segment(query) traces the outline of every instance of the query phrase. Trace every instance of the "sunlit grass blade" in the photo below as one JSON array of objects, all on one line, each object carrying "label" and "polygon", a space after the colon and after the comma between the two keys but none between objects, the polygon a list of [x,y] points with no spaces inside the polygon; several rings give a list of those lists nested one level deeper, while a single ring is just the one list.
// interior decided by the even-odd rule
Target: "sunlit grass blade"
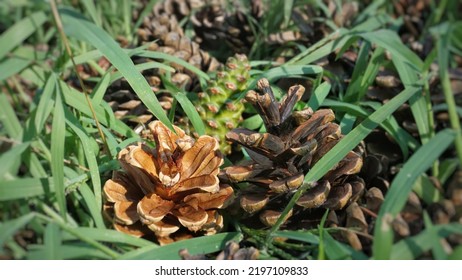
[{"label": "sunlit grass blade", "polygon": [[[115,230],[105,229],[101,229],[85,227],[80,227],[75,229],[75,232],[79,233],[79,234],[87,236],[93,239],[101,242],[116,243],[124,244],[138,247],[157,246],[156,244],[144,239],[135,237],[119,232]],[[76,240],[75,236],[68,233],[63,233],[63,240],[66,241]]]},{"label": "sunlit grass blade", "polygon": [[[134,65],[136,69],[141,72],[146,70],[153,69],[161,69],[170,72],[175,72],[174,68],[159,62],[149,61],[151,62],[147,62]],[[116,73],[111,74],[111,78],[110,83],[112,83],[117,80],[123,77],[123,74],[119,72],[114,72]],[[182,63],[186,64],[186,61]]]},{"label": "sunlit grass blade", "polygon": [[207,74],[198,68],[187,62],[179,58],[169,54],[161,52],[151,51],[145,50],[141,50],[136,54],[143,57],[145,57],[155,59],[159,59],[177,64],[184,67],[190,71],[198,77],[204,81],[208,81],[210,78]]},{"label": "sunlit grass blade", "polygon": [[[92,116],[91,112],[85,99],[85,96],[80,92],[70,87],[66,84],[60,80],[59,85],[64,93],[64,99],[66,104],[78,110],[88,116]],[[121,121],[117,119],[111,118],[103,108],[93,103],[93,107],[95,111],[97,117],[100,123],[127,137],[131,137],[136,135],[133,130]]]},{"label": "sunlit grass blade", "polygon": [[355,147],[375,128],[384,121],[400,106],[420,90],[417,88],[409,87],[385,104],[379,109],[373,113],[356,127],[348,134],[314,165],[305,177],[304,181],[305,183],[294,195],[285,208],[280,217],[273,227],[269,230],[268,238],[271,238],[273,233],[279,229],[286,216],[293,207],[296,201],[312,184],[320,179],[336,164],[343,158]]},{"label": "sunlit grass blade", "polygon": [[307,105],[315,111],[316,110],[321,106],[329,93],[331,88],[331,84],[328,82],[324,82],[318,86],[314,91],[307,104]]},{"label": "sunlit grass blade", "polygon": [[[415,149],[419,146],[419,142],[412,137],[409,133],[399,126],[395,118],[392,115],[379,125],[384,129],[384,130],[391,135],[400,147],[403,154],[405,158],[407,158],[409,149],[407,148]],[[324,105],[336,111],[346,112],[351,115],[362,118],[366,118],[370,113],[369,111],[357,105],[352,104],[329,99],[325,99]],[[372,107],[374,111],[379,109],[381,105],[377,104],[367,103],[368,107]]]},{"label": "sunlit grass blade", "polygon": [[205,127],[203,122],[193,103],[188,99],[187,95],[170,82],[170,81],[163,77],[163,82],[166,87],[172,95],[178,102],[181,106],[195,130],[199,135],[205,135]]},{"label": "sunlit grass blade", "polygon": [[449,146],[455,138],[455,133],[448,129],[441,131],[427,143],[419,148],[409,159],[404,165],[398,174],[394,179],[386,195],[384,202],[381,207],[378,216],[374,232],[373,255],[374,259],[386,259],[390,258],[392,244],[394,235],[391,223],[404,206],[408,196],[417,178],[430,167],[433,163]]},{"label": "sunlit grass blade", "polygon": [[42,93],[36,110],[34,122],[35,126],[35,131],[39,134],[42,130],[48,117],[53,109],[53,104],[54,100],[52,98],[55,91],[56,85],[56,76],[51,74],[46,83]]},{"label": "sunlit grass blade", "polygon": [[88,166],[93,188],[94,197],[97,209],[102,210],[102,203],[101,182],[100,175],[98,169],[98,164],[96,159],[97,155],[92,148],[96,145],[92,145],[91,141],[95,142],[88,137],[84,129],[78,121],[70,111],[66,109],[65,114],[66,120],[66,124],[73,130],[80,140],[82,144],[83,150]]},{"label": "sunlit grass blade", "polygon": [[357,62],[360,63],[356,65],[351,79],[351,83],[348,87],[344,97],[343,101],[350,102],[356,102],[362,99],[371,85],[374,81],[379,71],[383,59],[384,49],[382,48],[377,48],[372,54],[367,65],[366,62],[368,57],[361,57],[361,55],[365,56],[369,55],[367,51],[371,49],[364,46],[370,46],[370,43],[365,44],[361,50],[365,48],[364,52],[367,54],[360,53],[358,59],[364,60],[363,63]]},{"label": "sunlit grass blade", "polygon": [[[381,30],[362,34],[360,36],[369,41],[376,44],[390,52],[392,56],[392,60],[398,72],[402,82],[405,87],[411,86],[415,86],[424,65],[423,61],[418,56],[402,43],[398,35],[394,32],[390,30]],[[410,100],[411,109],[423,144],[426,143],[432,133],[429,118],[427,101],[422,92],[421,94],[413,96]]]},{"label": "sunlit grass blade", "polygon": [[91,101],[96,104],[101,104],[101,103],[106,92],[108,87],[109,87],[110,83],[111,74],[107,71],[102,77],[93,90],[91,94]]},{"label": "sunlit grass blade", "polygon": [[455,158],[450,158],[440,162],[438,173],[438,177],[437,177],[441,184],[444,185],[447,181],[457,169],[459,165],[457,159]]},{"label": "sunlit grass blade", "polygon": [[[273,68],[265,72],[262,76],[266,78],[270,81],[274,81],[280,78],[301,75],[307,76],[308,75],[318,75],[322,73],[324,69],[320,66],[314,65],[285,65]],[[256,79],[250,83],[249,88],[254,88],[258,79]]]},{"label": "sunlit grass blade", "polygon": [[418,177],[412,189],[418,196],[420,198],[428,205],[441,201],[443,199],[443,195],[442,192],[438,189],[426,174],[422,174],[422,175]]},{"label": "sunlit grass blade", "polygon": [[53,110],[53,118],[51,136],[51,171],[53,175],[53,180],[55,188],[55,193],[61,216],[66,219],[67,208],[64,190],[64,172],[63,168],[64,160],[64,154],[65,134],[66,130],[64,109],[62,98],[62,93],[59,87],[57,87],[55,93],[55,106]]},{"label": "sunlit grass blade", "polygon": [[238,240],[242,237],[240,233],[232,232],[227,232],[209,236],[205,236],[176,242],[160,247],[152,245],[129,252],[119,257],[122,259],[151,260],[171,260],[180,259],[178,252],[182,249],[187,249],[189,253],[193,255],[198,254],[205,254],[219,251],[223,249],[226,243],[231,240]]},{"label": "sunlit grass blade", "polygon": [[41,11],[40,12],[36,12],[25,18],[16,23],[12,26],[6,31],[0,35],[0,59],[2,59],[6,54],[19,45],[39,28],[42,24],[46,22],[47,18],[46,14]]},{"label": "sunlit grass blade", "polygon": [[92,23],[84,19],[78,14],[70,10],[65,9],[61,9],[60,12],[67,35],[89,43],[101,51],[105,56],[118,71],[122,73],[124,77],[142,101],[157,118],[170,128],[174,128],[166,115],[157,99],[146,80],[136,68],[129,56],[125,53],[109,34]]}]

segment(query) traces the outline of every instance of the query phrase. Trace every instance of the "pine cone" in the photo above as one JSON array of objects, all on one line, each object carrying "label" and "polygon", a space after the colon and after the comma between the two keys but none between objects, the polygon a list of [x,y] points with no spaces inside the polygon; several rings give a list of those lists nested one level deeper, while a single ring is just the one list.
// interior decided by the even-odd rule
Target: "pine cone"
[{"label": "pine cone", "polygon": [[[212,57],[206,52],[202,51],[197,43],[193,42],[184,34],[182,29],[175,18],[171,18],[166,14],[154,16],[155,13],[145,17],[142,25],[138,32],[139,44],[150,44],[149,49],[155,51],[166,53],[177,57],[188,62],[203,71],[207,72],[216,71],[221,65],[216,59]],[[111,107],[118,118],[125,118],[132,122],[137,123],[144,124],[151,120],[152,115],[142,103],[125,80],[119,80],[111,86],[105,96],[105,100],[110,103]],[[192,72],[177,64],[170,65],[177,71],[172,74],[171,80],[175,86],[189,90],[198,87],[198,79]],[[162,82],[160,76],[165,73],[160,70],[154,69],[143,71],[143,74],[152,88],[153,92],[159,92],[162,86]],[[173,99],[169,94],[165,92],[157,96],[162,106],[166,110],[170,110]],[[134,57],[135,63],[137,64],[150,61],[146,58]]]},{"label": "pine cone", "polygon": [[234,5],[231,11],[227,11],[226,1],[212,0],[206,5],[191,16],[191,20],[194,26],[195,36],[195,40],[207,49],[216,49],[222,46],[223,41],[227,43],[233,53],[248,53],[255,40],[255,37],[248,16],[257,22],[263,16],[263,5],[261,0],[254,0],[250,1],[250,5],[248,13],[241,5]]},{"label": "pine cone", "polygon": [[194,10],[201,8],[206,5],[207,0],[165,0],[157,2],[153,8],[153,15],[156,17],[166,13],[170,17],[175,17],[177,21],[179,21],[186,17],[190,16]]},{"label": "pine cone", "polygon": [[218,148],[218,142],[211,136],[202,136],[195,141],[184,133],[180,128],[175,127],[176,134],[170,130],[159,121],[155,121],[148,124],[157,145],[154,150],[143,144],[128,146],[119,153],[118,158],[123,170],[114,172],[113,178],[105,183],[104,192],[108,202],[107,209],[113,211],[115,229],[136,236],[144,236],[149,230],[153,231],[159,242],[163,244],[200,234],[214,234],[223,227],[223,217],[217,212],[233,196],[233,189],[226,185],[220,185],[217,175],[223,160]]},{"label": "pine cone", "polygon": [[[293,108],[304,92],[304,88],[299,85],[292,86],[285,97],[281,102],[277,102],[267,80],[262,78],[257,84],[259,93],[252,90],[247,93],[245,99],[253,105],[262,118],[266,128],[267,133],[260,133],[240,128],[227,133],[226,139],[244,146],[252,160],[241,165],[227,167],[222,175],[223,179],[233,183],[244,182],[249,182],[250,186],[241,194],[240,205],[246,212],[251,214],[258,213],[261,221],[268,226],[273,225],[280,216],[280,211],[287,203],[287,197],[283,194],[292,192],[299,188],[303,182],[304,176],[316,162],[330,150],[342,137],[339,126],[332,122],[335,118],[334,113],[328,109],[322,109],[314,112],[309,108],[299,111],[292,112]],[[302,208],[318,208],[341,209],[351,202],[357,200],[364,188],[364,180],[354,175],[360,171],[362,164],[362,156],[352,151],[311,188],[296,203]]]},{"label": "pine cone", "polygon": [[196,109],[206,124],[206,134],[213,136],[219,140],[221,151],[226,154],[231,153],[231,145],[225,138],[225,134],[230,130],[237,127],[242,120],[242,113],[245,107],[241,101],[236,101],[235,96],[245,90],[250,76],[249,72],[250,65],[245,55],[236,54],[235,56],[228,59],[224,69],[218,72],[216,79],[212,80],[204,92],[199,93],[199,98],[195,103]]},{"label": "pine cone", "polygon": [[[149,49],[162,52],[173,55],[186,61],[195,66],[203,71],[208,72],[215,71],[220,65],[220,63],[206,52],[200,49],[199,45],[186,36],[175,18],[170,17],[166,14],[162,14],[153,18],[147,17],[144,19],[142,27],[137,32],[142,43],[150,43]],[[178,65],[171,65],[180,73],[185,73],[191,76],[192,74]],[[195,78],[194,74],[191,78],[190,84]],[[171,79],[175,82],[175,73]],[[153,42],[153,41],[158,40],[160,41]]]}]

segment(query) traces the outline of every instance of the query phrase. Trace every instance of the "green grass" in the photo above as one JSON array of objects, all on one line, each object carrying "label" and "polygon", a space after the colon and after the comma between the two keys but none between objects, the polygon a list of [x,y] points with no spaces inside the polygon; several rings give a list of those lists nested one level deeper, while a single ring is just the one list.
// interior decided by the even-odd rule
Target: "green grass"
[{"label": "green grass", "polygon": [[[205,126],[188,97],[192,94],[175,87],[169,79],[174,64],[180,65],[195,75],[203,88],[214,77],[214,73],[207,73],[172,55],[139,48],[122,48],[116,41],[116,36],[123,36],[130,42],[136,42],[136,30],[142,21],[132,21],[131,15],[135,5],[126,0],[82,1],[78,7],[72,7],[71,1],[62,1],[59,11],[76,64],[97,65],[96,61],[103,56],[113,65],[107,71],[99,68],[96,83],[89,95],[69,86],[68,78],[73,69],[69,56],[65,52],[49,7],[45,5],[29,4],[19,7],[18,13],[7,13],[14,3],[7,0],[1,15],[5,30],[0,36],[0,246],[0,255],[23,259],[179,259],[178,250],[186,248],[192,254],[213,254],[223,249],[228,240],[243,241],[261,249],[261,258],[304,259],[418,259],[429,254],[436,259],[462,259],[462,245],[455,246],[450,254],[442,249],[440,240],[454,234],[462,234],[461,223],[433,224],[429,212],[425,207],[422,215],[423,231],[397,241],[390,223],[403,208],[410,191],[416,192],[424,206],[444,200],[452,175],[462,167],[462,132],[460,124],[462,108],[451,87],[450,69],[459,67],[453,57],[462,55],[462,20],[456,12],[446,8],[457,6],[457,1],[443,1],[426,21],[418,39],[433,38],[434,44],[427,57],[422,58],[400,39],[398,31],[403,25],[402,18],[394,18],[388,13],[393,7],[385,1],[375,1],[367,7],[363,6],[350,27],[337,27],[319,41],[297,48],[289,44],[282,47],[296,53],[282,65],[273,63],[278,52],[266,47],[263,37],[256,37],[256,42],[247,55],[251,58],[252,76],[248,88],[252,90],[261,77],[267,78],[275,88],[278,81],[285,78],[302,78],[310,83],[309,98],[297,104],[297,108],[332,108],[346,136],[305,174],[305,184],[294,193],[285,206],[283,214],[272,228],[255,229],[239,224],[239,217],[227,216],[227,230],[216,235],[200,237],[161,246],[149,240],[136,238],[113,230],[102,212],[104,201],[102,187],[113,171],[120,168],[116,158],[119,151],[129,144],[140,140],[140,136],[128,125],[116,117],[103,97],[114,82],[124,79],[155,117],[170,127],[178,114],[186,115],[200,136],[205,133]],[[336,239],[339,229],[325,227],[326,213],[317,228],[309,229],[284,229],[282,223],[301,195],[376,129],[385,131],[400,148],[402,160],[389,188],[375,224],[371,252],[355,251],[350,245]],[[272,8],[259,23],[253,22],[252,28],[261,35],[298,28],[290,14],[301,5],[298,1],[271,1]],[[386,103],[368,100],[367,93],[382,69],[393,72],[402,83],[402,88]],[[166,114],[140,71],[162,68],[165,88],[175,99],[173,109]],[[345,83],[333,72],[317,64],[321,58],[340,59],[348,50],[358,54]],[[409,133],[399,121],[396,111],[408,105],[417,133]],[[262,129],[263,121],[251,110],[247,108],[243,126],[255,130]],[[336,26],[323,1],[313,1],[319,16],[327,26]],[[429,82],[438,77],[437,85],[444,95],[444,104],[432,104]],[[13,238],[26,230],[34,231],[34,236],[25,249],[15,243]],[[448,112],[449,121],[445,129],[436,126],[433,112]],[[136,64],[131,60],[134,56],[155,59],[151,62]],[[433,186],[431,177],[439,179],[442,190]],[[146,14],[156,1],[150,1],[142,13]],[[48,51],[33,47],[48,43]],[[438,71],[431,67],[432,62],[438,64]],[[98,131],[99,122],[103,138]]]}]

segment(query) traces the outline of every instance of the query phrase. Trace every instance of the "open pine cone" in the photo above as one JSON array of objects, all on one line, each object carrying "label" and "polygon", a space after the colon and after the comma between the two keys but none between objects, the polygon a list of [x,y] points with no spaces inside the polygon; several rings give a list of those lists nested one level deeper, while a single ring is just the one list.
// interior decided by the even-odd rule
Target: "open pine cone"
[{"label": "open pine cone", "polygon": [[[304,176],[317,161],[342,139],[339,125],[332,122],[335,118],[334,113],[329,109],[322,109],[314,112],[309,108],[299,111],[292,112],[294,106],[304,92],[304,87],[297,85],[291,87],[284,99],[280,102],[276,101],[268,81],[262,78],[257,84],[259,92],[249,91],[244,99],[253,105],[262,118],[268,132],[260,133],[241,128],[233,130],[226,135],[227,139],[243,146],[247,151],[252,161],[240,165],[227,167],[221,176],[230,183],[246,182],[250,183],[248,188],[242,191],[240,198],[240,207],[250,214],[259,213],[259,217],[262,223],[268,226],[273,225],[281,215],[281,211],[288,202],[288,196],[284,195],[296,190],[302,185]],[[297,201],[297,205],[303,208],[315,208],[322,207],[332,209],[341,209],[358,198],[364,189],[364,180],[354,175],[360,171],[362,164],[362,157],[352,150],[314,186],[310,189]]]},{"label": "open pine cone", "polygon": [[176,134],[170,130],[158,120],[148,124],[157,146],[154,150],[143,144],[131,145],[119,152],[118,158],[124,171],[115,171],[112,178],[105,183],[104,192],[108,202],[107,209],[113,211],[113,217],[114,227],[118,230],[136,236],[143,236],[151,230],[156,236],[159,243],[163,244],[201,234],[209,235],[214,234],[223,227],[223,218],[218,212],[233,195],[233,189],[226,185],[220,185],[218,179],[219,167],[223,162],[222,156],[218,149],[219,145],[215,138],[208,136],[201,136],[195,141],[184,133],[180,128],[174,126]]}]

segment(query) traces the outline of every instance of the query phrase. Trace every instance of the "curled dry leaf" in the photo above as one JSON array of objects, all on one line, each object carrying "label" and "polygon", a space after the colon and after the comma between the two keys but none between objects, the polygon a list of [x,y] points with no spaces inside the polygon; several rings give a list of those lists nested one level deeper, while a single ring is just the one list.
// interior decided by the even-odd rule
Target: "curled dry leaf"
[{"label": "curled dry leaf", "polygon": [[108,209],[113,211],[113,218],[114,226],[117,230],[137,236],[142,236],[151,230],[161,243],[166,243],[190,236],[201,234],[214,234],[223,227],[223,217],[215,210],[224,208],[233,195],[233,189],[229,186],[219,184],[218,175],[220,166],[223,162],[222,156],[218,149],[219,145],[215,138],[207,136],[201,136],[196,141],[187,135],[179,128],[174,126],[175,132],[171,131],[159,121],[148,124],[156,144],[155,150],[141,143],[131,145],[119,152],[118,158],[123,170],[114,172],[113,178],[107,181],[104,186],[104,193],[108,203]]}]

